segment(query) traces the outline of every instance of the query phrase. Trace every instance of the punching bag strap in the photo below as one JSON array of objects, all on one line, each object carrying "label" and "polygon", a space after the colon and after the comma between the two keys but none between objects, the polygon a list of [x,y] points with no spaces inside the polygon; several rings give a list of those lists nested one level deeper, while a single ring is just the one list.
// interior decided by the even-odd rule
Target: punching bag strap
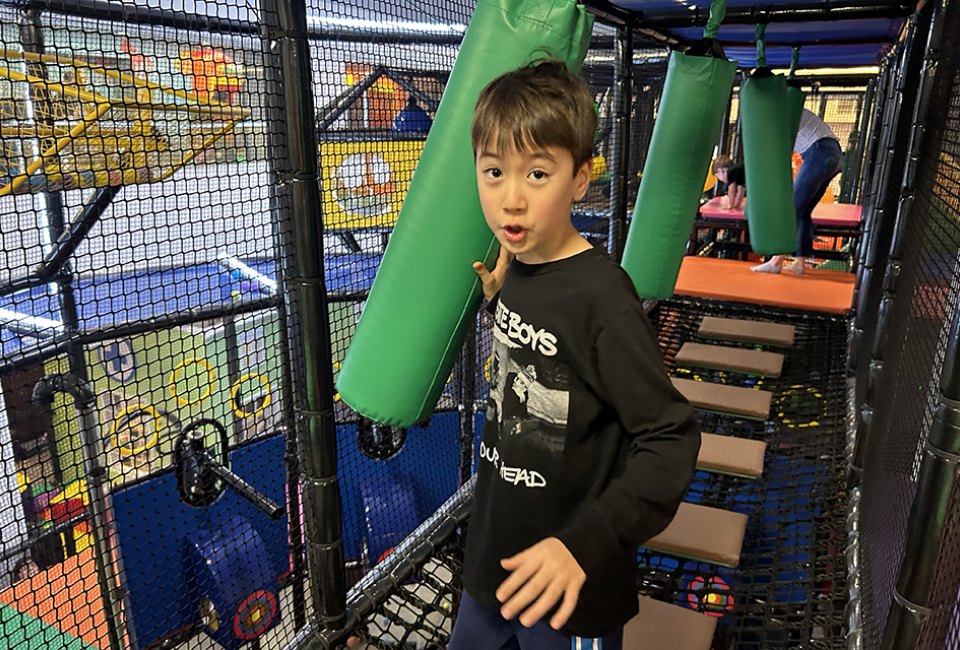
[{"label": "punching bag strap", "polygon": [[765,68],[767,65],[767,61],[765,47],[765,34],[766,24],[758,24],[755,26],[756,44],[756,62],[758,68]]},{"label": "punching bag strap", "polygon": [[787,77],[789,81],[796,76],[796,69],[797,69],[800,57],[800,46],[794,46],[792,49],[791,63]]}]

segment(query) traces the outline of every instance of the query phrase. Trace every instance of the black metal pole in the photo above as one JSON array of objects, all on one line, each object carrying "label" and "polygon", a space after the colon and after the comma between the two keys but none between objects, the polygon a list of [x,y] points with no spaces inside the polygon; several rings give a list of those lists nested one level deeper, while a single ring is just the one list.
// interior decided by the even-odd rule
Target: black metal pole
[{"label": "black metal pole", "polygon": [[614,62],[614,77],[611,102],[614,122],[610,137],[610,211],[607,248],[610,256],[619,261],[622,257],[627,232],[628,194],[629,184],[632,100],[633,96],[633,33],[630,25],[619,25],[617,29]]},{"label": "black metal pole", "polygon": [[318,156],[305,0],[261,0],[261,18],[267,51],[276,53],[283,74],[281,78],[286,159],[277,161],[278,192],[290,203],[291,228],[281,232],[285,264],[284,291],[287,298],[288,326],[293,333],[290,354],[298,363],[295,374],[297,431],[299,441],[304,445],[302,483],[307,534],[307,565],[316,623],[325,630],[341,630],[343,625],[346,589],[341,531],[341,505],[337,473],[336,432],[333,404],[332,356],[323,260],[322,202],[320,194]]},{"label": "black metal pole", "polygon": [[[923,44],[927,47],[915,49],[923,57],[910,56],[905,81],[912,89],[908,114],[901,110],[901,117],[908,117],[897,121],[898,128],[908,129],[909,135],[899,189],[896,215],[887,245],[882,291],[876,312],[869,320],[875,324],[872,333],[860,425],[857,430],[850,479],[851,483],[857,483],[863,470],[863,458],[872,425],[876,389],[880,379],[886,351],[890,316],[897,293],[902,253],[915,192],[914,182],[920,148],[923,141],[925,119],[936,66],[932,51],[939,42],[939,31],[931,29],[934,4],[927,4],[913,17],[917,27],[912,44]],[[873,246],[881,246],[885,241],[876,239]],[[864,355],[867,348],[861,347],[858,353]],[[861,339],[862,346],[869,339]]]},{"label": "black metal pole", "polygon": [[861,259],[861,285],[858,291],[857,315],[854,330],[854,339],[851,349],[856,357],[856,399],[858,405],[863,405],[869,388],[871,375],[876,376],[876,370],[871,371],[872,362],[868,352],[875,330],[875,318],[882,295],[883,281],[895,224],[891,197],[895,191],[890,187],[891,181],[901,170],[893,171],[897,149],[897,134],[909,131],[911,115],[903,106],[912,107],[915,96],[917,80],[923,60],[923,54],[918,44],[926,41],[926,27],[914,14],[911,21],[885,107],[882,134],[883,140],[879,146],[877,158],[880,169],[875,175],[870,200],[866,207],[868,225],[866,254]]},{"label": "black metal pole", "polygon": [[96,190],[86,202],[69,226],[62,229],[50,250],[46,252],[42,261],[28,274],[10,279],[0,285],[0,296],[6,295],[46,283],[58,276],[76,249],[111,204],[113,199],[120,190],[120,186],[107,186]]},{"label": "black metal pole", "polygon": [[476,410],[476,390],[478,370],[478,320],[483,316],[478,313],[473,319],[466,335],[463,349],[461,350],[459,368],[459,391],[458,400],[460,435],[460,454],[459,483],[462,485],[468,481],[472,473],[474,450],[474,426]]},{"label": "black metal pole", "polygon": [[[87,489],[93,520],[92,530],[96,547],[96,572],[106,615],[107,637],[112,650],[123,650],[126,635],[132,640],[133,630],[125,627],[121,611],[122,589],[117,576],[113,570],[114,556],[112,552],[108,471],[103,467],[95,400],[86,387],[83,400],[76,398],[81,415],[81,438],[87,483]],[[84,347],[71,339],[80,328],[79,311],[73,286],[73,272],[67,260],[59,260],[59,270],[54,278],[61,316],[68,342],[66,350],[70,372],[84,388],[89,380]],[[24,51],[44,55],[45,47],[39,9],[26,8],[23,12],[20,23],[20,36]],[[65,229],[62,198],[60,192],[43,192],[46,205],[47,229],[51,244],[59,240]],[[46,88],[31,84],[30,93],[34,123],[52,131],[54,127],[52,108]],[[40,79],[47,79],[46,67],[42,62],[27,64],[29,74]],[[41,151],[49,146],[41,140],[37,145]],[[55,249],[44,252],[54,255]]]}]

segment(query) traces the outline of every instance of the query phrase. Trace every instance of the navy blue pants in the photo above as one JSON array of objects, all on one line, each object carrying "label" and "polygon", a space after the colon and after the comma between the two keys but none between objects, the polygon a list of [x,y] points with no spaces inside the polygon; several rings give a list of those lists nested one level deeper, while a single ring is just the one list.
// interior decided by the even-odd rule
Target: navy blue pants
[{"label": "navy blue pants", "polygon": [[822,138],[809,147],[802,155],[803,162],[794,181],[794,194],[797,225],[797,243],[796,256],[813,257],[813,250],[814,229],[812,221],[812,211],[823,196],[833,178],[843,169],[843,155],[838,141],[832,138]]},{"label": "navy blue pants", "polygon": [[622,629],[598,639],[567,636],[550,628],[548,619],[542,620],[531,628],[526,628],[518,620],[506,621],[497,609],[492,609],[479,603],[464,590],[461,599],[460,606],[447,650],[622,650]]}]

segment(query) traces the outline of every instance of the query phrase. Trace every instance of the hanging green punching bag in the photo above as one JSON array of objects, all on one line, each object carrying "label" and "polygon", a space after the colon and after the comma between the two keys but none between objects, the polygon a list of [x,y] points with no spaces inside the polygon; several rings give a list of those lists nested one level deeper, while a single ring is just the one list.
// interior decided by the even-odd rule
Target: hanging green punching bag
[{"label": "hanging green punching bag", "polygon": [[719,138],[724,112],[729,101],[736,65],[723,57],[722,51],[713,41],[724,13],[725,2],[714,2],[711,6],[710,21],[704,33],[705,55],[694,55],[672,52],[629,230],[621,264],[631,278],[640,296],[645,298],[662,299],[672,295],[698,206],[714,148]]},{"label": "hanging green punching bag", "polygon": [[579,70],[589,44],[594,19],[574,0],[478,0],[388,246],[336,382],[342,401],[369,419],[405,427],[428,417],[435,407],[481,299],[479,281],[471,265],[475,260],[495,261],[498,250],[495,239],[484,220],[478,196],[469,127],[475,103],[483,87],[496,76],[549,54],[563,60],[573,70]]},{"label": "hanging green punching bag", "polygon": [[741,122],[747,194],[745,213],[748,222],[751,246],[755,252],[766,255],[793,252],[796,246],[796,221],[793,198],[791,157],[793,145],[790,129],[791,112],[785,78],[769,71],[762,50],[762,31],[758,25],[758,70],[742,84],[740,94]]}]

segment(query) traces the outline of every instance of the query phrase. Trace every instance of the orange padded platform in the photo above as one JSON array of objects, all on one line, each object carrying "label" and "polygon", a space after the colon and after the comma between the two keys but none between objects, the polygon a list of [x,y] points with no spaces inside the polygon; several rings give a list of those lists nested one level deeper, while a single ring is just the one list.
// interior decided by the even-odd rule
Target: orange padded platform
[{"label": "orange padded platform", "polygon": [[683,260],[675,288],[676,295],[779,307],[807,311],[843,314],[851,311],[855,278],[851,273],[818,269],[811,269],[801,276],[785,271],[779,274],[753,272],[749,269],[756,263],[704,257],[687,256]]},{"label": "orange padded platform", "polygon": [[685,342],[674,358],[679,365],[719,369],[778,378],[781,374],[784,360],[783,354],[727,346],[710,345],[691,342]]},{"label": "orange padded platform", "polygon": [[92,547],[52,567],[14,585],[0,593],[0,602],[11,606],[24,614],[37,618],[69,635],[79,638],[96,649],[109,650],[109,644]]},{"label": "orange padded platform", "polygon": [[763,420],[768,419],[773,394],[769,391],[673,377],[671,380],[675,386],[694,408],[724,414],[737,415],[749,418]]},{"label": "orange padded platform", "polygon": [[688,559],[716,564],[732,568],[739,564],[742,545],[748,517],[744,514],[691,503],[683,502],[669,525],[659,534],[645,542],[642,546],[656,552],[660,552]]},{"label": "orange padded platform", "polygon": [[701,438],[701,445],[696,464],[697,469],[722,474],[746,478],[758,478],[763,475],[764,457],[767,446],[766,442],[715,434],[702,431]]},{"label": "orange padded platform", "polygon": [[780,347],[789,347],[793,345],[795,334],[795,328],[791,325],[752,320],[705,316],[701,322],[697,334],[703,337],[763,344]]},{"label": "orange padded platform", "polygon": [[[862,220],[862,206],[854,204],[834,203],[818,203],[812,213],[812,221],[815,226],[823,226],[837,228],[858,228]],[[716,197],[700,207],[699,212],[701,218],[715,220],[738,221],[745,221],[743,210],[731,210],[720,208],[720,202],[723,197]]]},{"label": "orange padded platform", "polygon": [[624,626],[623,650],[710,650],[718,619],[686,608],[645,597],[640,597],[639,613]]}]

